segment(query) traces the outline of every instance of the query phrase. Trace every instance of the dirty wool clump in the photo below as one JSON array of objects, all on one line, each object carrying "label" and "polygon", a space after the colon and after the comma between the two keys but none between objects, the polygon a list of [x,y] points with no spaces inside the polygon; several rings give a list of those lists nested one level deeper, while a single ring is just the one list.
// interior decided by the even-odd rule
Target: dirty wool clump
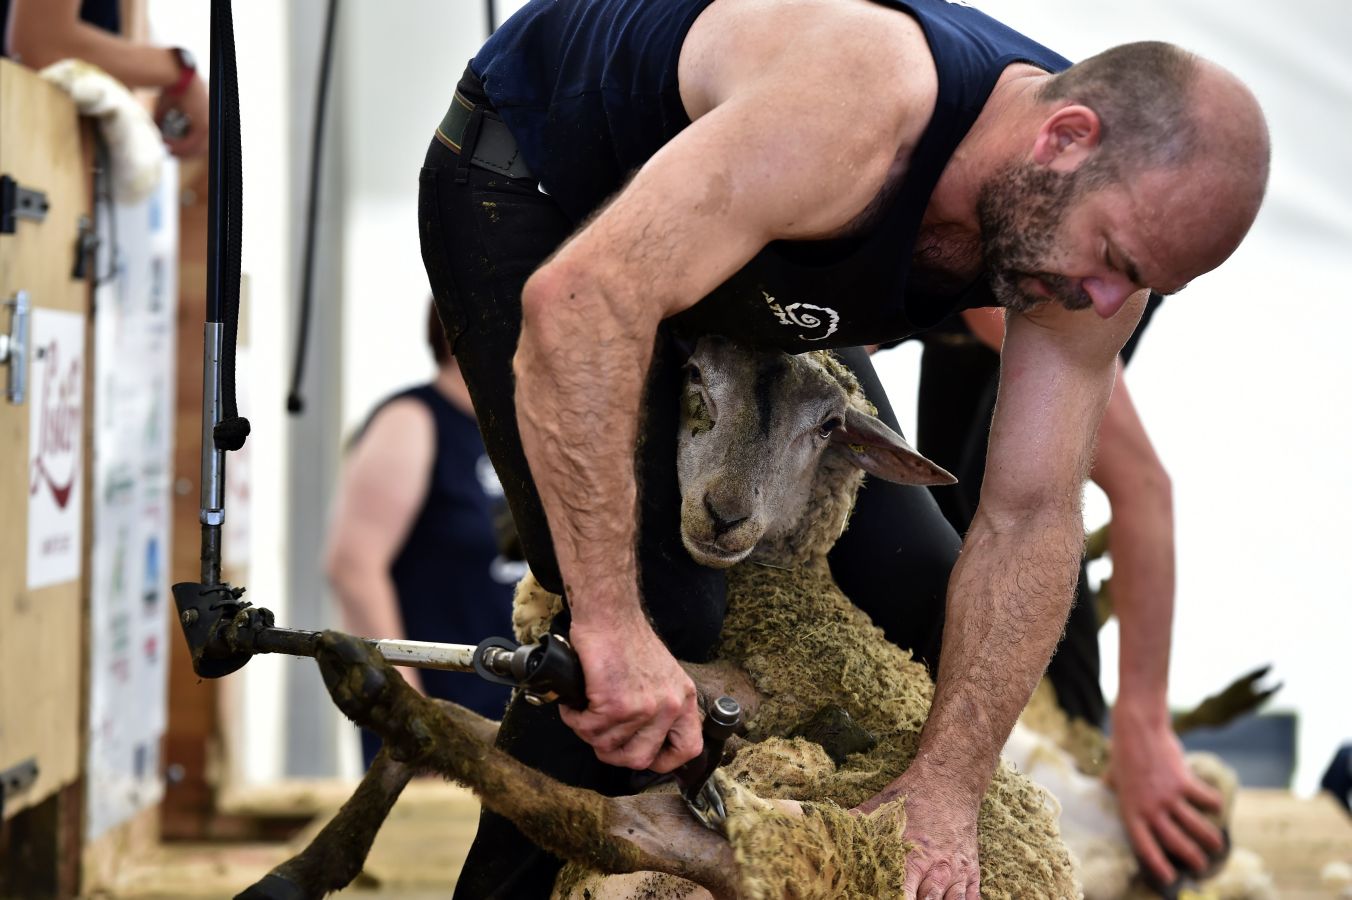
[{"label": "dirty wool clump", "polygon": [[[849,808],[876,794],[909,766],[917,750],[919,733],[928,713],[934,687],[924,667],[884,639],[882,632],[843,596],[830,577],[823,559],[789,571],[745,564],[728,571],[729,606],[719,656],[740,663],[751,675],[764,699],[748,731],[755,743],[741,751],[728,770],[762,796],[790,798]],[[1078,896],[1072,865],[1056,827],[1054,807],[1040,788],[1001,764],[984,799],[978,825],[983,897]],[[771,741],[827,705],[839,705],[880,740],[870,752],[851,755],[836,769],[822,749],[803,750],[804,741]],[[877,870],[863,880],[873,884],[894,866],[904,870],[905,847],[900,840],[882,839],[871,852]],[[862,877],[855,868],[849,877]]]},{"label": "dirty wool clump", "polygon": [[726,829],[738,866],[739,895],[750,900],[777,900],[781,898],[863,900],[901,895],[905,871],[904,812],[894,807],[887,812],[857,818],[833,803],[803,803],[801,817],[786,815],[721,772],[715,774],[728,810]]}]

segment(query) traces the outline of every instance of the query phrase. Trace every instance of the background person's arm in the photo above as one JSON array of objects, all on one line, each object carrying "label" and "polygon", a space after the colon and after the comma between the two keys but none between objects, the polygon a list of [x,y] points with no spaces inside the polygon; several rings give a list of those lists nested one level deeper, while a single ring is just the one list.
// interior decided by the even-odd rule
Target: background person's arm
[{"label": "background person's arm", "polygon": [[190,156],[207,150],[208,101],[204,78],[199,74],[192,79],[180,95],[170,98],[165,90],[179,83],[181,71],[177,59],[171,49],[137,43],[82,21],[79,16],[80,0],[12,0],[8,33],[2,36],[11,54],[36,71],[66,58],[82,59],[96,65],[130,88],[154,88],[162,91],[155,112],[157,120],[170,108],[181,109],[190,118],[190,131],[179,139],[165,140],[171,151],[180,156]]},{"label": "background person's arm", "polygon": [[[651,629],[640,602],[635,559],[635,445],[640,402],[659,321],[694,304],[775,238],[823,236],[846,225],[873,200],[902,148],[922,130],[932,105],[933,71],[919,30],[909,19],[862,5],[857,14],[905,31],[876,34],[878,53],[850,54],[851,77],[919,93],[911,109],[904,98],[880,98],[857,91],[841,95],[831,74],[844,63],[821,51],[840,35],[776,26],[774,36],[741,33],[735,78],[708,75],[730,57],[713,47],[737,29],[718,17],[738,12],[715,5],[696,24],[682,53],[682,89],[696,120],[643,166],[626,188],[529,280],[522,295],[523,327],[515,361],[517,410],[524,449],[547,515],[572,613],[571,637],[586,675],[589,707],[584,713],[561,707],[560,715],[608,764],[668,771],[698,752],[701,745],[693,685]],[[759,38],[774,42],[761,66],[742,65],[756,58]],[[762,16],[754,27],[769,31]]]},{"label": "background person's arm", "polygon": [[1180,743],[1173,730],[1167,704],[1168,673],[1174,606],[1174,531],[1170,481],[1137,414],[1119,367],[1116,388],[1100,429],[1093,476],[1110,500],[1109,546],[1113,564],[1112,593],[1120,634],[1119,694],[1113,709],[1113,747],[1110,776],[1117,793],[1122,818],[1137,854],[1162,884],[1171,884],[1178,875],[1165,856],[1166,849],[1195,870],[1206,869],[1208,855],[1221,849],[1222,835],[1196,808],[1219,809],[1221,797],[1189,770]]},{"label": "background person's arm", "polygon": [[[358,636],[397,639],[407,637],[389,568],[398,554],[426,498],[435,454],[435,427],[430,412],[416,400],[394,401],[378,412],[347,458],[334,505],[325,551],[325,571],[342,609],[344,629]],[[422,689],[416,669],[402,668],[402,674],[415,688]]]}]

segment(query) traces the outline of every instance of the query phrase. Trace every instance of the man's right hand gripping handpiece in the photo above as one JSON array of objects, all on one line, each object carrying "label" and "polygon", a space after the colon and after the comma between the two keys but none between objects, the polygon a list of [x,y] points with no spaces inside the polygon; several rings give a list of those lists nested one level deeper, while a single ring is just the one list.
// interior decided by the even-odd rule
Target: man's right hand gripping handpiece
[{"label": "man's right hand gripping handpiece", "polygon": [[661,773],[670,772],[702,750],[701,728],[694,684],[654,632],[635,602],[634,616],[592,622],[575,609],[569,637],[583,664],[589,708],[581,712],[562,705],[559,713],[564,722],[595,749],[597,758],[604,763],[638,770],[649,769]]}]

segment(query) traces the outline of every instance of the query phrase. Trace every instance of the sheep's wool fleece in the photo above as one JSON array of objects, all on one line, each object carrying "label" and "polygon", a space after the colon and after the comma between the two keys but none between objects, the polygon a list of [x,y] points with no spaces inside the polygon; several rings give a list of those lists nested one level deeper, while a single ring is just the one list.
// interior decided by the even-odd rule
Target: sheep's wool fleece
[{"label": "sheep's wool fleece", "polygon": [[1109,744],[1103,732],[1082,718],[1070,718],[1060,706],[1055,690],[1049,679],[1043,677],[1019,718],[1022,724],[1047,738],[1072,757],[1078,770],[1085,775],[1100,776],[1106,771],[1109,758]]},{"label": "sheep's wool fleece", "polygon": [[[900,840],[901,803],[890,806],[888,826],[844,812],[876,793],[907,768],[914,757],[920,729],[928,714],[933,688],[926,669],[897,648],[836,588],[823,564],[785,570],[745,564],[728,571],[729,608],[718,656],[741,663],[765,698],[750,726],[750,737],[761,742],[743,749],[728,769],[729,776],[762,796],[804,800],[810,830],[839,840],[830,856],[846,851],[858,861],[832,875],[840,892],[824,896],[889,896],[883,885],[904,874],[905,845]],[[1079,897],[1071,861],[1057,830],[1054,808],[1042,790],[1003,764],[997,770],[982,805],[978,828],[983,897]],[[873,750],[848,757],[838,770],[814,743],[776,739],[829,704],[843,706],[858,723],[880,737]],[[729,829],[740,863],[755,871],[754,859],[775,843],[749,827],[741,840]],[[778,850],[770,871],[789,865]],[[832,623],[804,630],[801,623]],[[747,896],[794,896],[752,892]]]}]

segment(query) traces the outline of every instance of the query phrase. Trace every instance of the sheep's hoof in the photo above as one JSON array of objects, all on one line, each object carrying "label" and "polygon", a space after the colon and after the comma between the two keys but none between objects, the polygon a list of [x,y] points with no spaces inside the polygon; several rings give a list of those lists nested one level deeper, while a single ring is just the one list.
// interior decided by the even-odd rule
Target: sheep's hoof
[{"label": "sheep's hoof", "polygon": [[801,737],[821,745],[836,765],[840,766],[849,755],[871,751],[877,744],[878,737],[854,721],[847,711],[840,706],[830,705],[819,709],[810,719],[794,728],[788,737]]},{"label": "sheep's hoof", "polygon": [[370,727],[374,725],[372,719],[377,707],[389,706],[393,672],[375,648],[353,636],[333,631],[325,631],[318,640],[315,657],[328,690],[335,703],[348,718],[360,725]]}]

